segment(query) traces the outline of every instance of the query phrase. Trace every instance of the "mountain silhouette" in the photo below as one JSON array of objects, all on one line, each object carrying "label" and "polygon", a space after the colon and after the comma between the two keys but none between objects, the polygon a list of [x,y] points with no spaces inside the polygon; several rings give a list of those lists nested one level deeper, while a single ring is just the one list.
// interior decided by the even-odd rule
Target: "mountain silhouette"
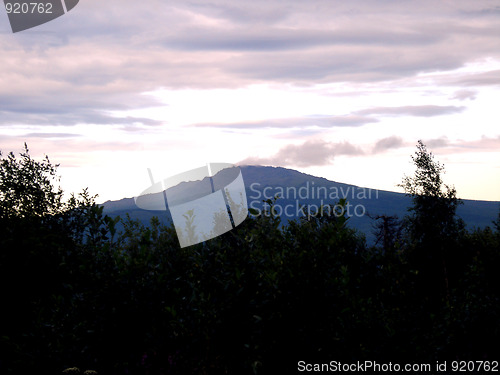
[{"label": "mountain silhouette", "polygon": [[[268,206],[264,201],[279,196],[275,204],[283,223],[297,218],[301,207],[305,208],[310,205],[317,207],[328,204],[333,205],[337,204],[340,198],[345,198],[350,208],[348,225],[364,233],[369,241],[373,240],[373,220],[369,216],[386,215],[395,215],[402,218],[406,215],[411,204],[411,199],[402,193],[367,188],[333,181],[299,172],[295,170],[279,167],[257,166],[240,166],[246,188],[248,207],[261,211]],[[465,222],[468,228],[491,226],[498,214],[499,202],[471,200],[463,199],[464,204],[458,207],[457,213]],[[146,226],[152,217],[157,216],[165,225],[172,221],[167,205],[167,211],[147,211],[137,207],[133,198],[125,198],[117,201],[108,201],[102,204],[106,215],[125,217],[127,213],[133,219],[137,219]],[[189,191],[192,187],[193,182],[183,182],[167,190],[177,191],[182,190]]]}]

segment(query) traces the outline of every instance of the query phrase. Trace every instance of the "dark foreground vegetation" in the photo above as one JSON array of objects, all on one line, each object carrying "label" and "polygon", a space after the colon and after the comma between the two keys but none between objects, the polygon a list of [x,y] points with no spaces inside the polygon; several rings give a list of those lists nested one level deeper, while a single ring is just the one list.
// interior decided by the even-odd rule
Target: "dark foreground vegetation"
[{"label": "dark foreground vegetation", "polygon": [[352,362],[365,360],[406,363],[433,363],[437,360],[499,361],[500,345],[500,215],[490,228],[467,231],[454,212],[459,202],[454,190],[441,182],[442,167],[420,142],[413,158],[416,167],[415,176],[404,178],[402,185],[414,201],[406,219],[382,216],[373,218],[378,244],[368,247],[363,236],[352,229],[336,201],[338,215],[317,215],[280,227],[280,218],[270,214],[248,219],[236,229],[202,244],[180,249],[174,229],[153,220],[148,228],[128,218],[121,219],[124,230],[116,231],[118,219],[109,219],[86,191],[64,203],[56,184],[56,167],[47,160],[35,162],[26,150],[19,158],[5,154],[0,161],[0,282],[2,318],[0,325],[0,374],[58,374],[71,367],[111,374],[297,374],[297,362],[322,363],[333,361]]}]

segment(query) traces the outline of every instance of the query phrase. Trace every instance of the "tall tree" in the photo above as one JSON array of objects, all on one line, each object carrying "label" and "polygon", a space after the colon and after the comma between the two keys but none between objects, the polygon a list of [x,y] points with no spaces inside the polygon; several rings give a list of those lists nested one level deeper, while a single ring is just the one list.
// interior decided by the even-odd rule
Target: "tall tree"
[{"label": "tall tree", "polygon": [[442,179],[442,175],[445,169],[443,165],[434,160],[434,155],[429,151],[420,139],[417,144],[417,150],[412,158],[413,162],[416,167],[415,175],[412,177],[405,176],[400,186],[404,188],[406,194],[412,198],[413,204],[410,209],[409,223],[408,227],[412,240],[418,243],[429,245],[438,242],[443,239],[456,235],[457,231],[461,228],[462,222],[456,217],[456,210],[458,206],[463,203],[456,195],[456,189],[445,184]]},{"label": "tall tree", "polygon": [[412,205],[409,209],[409,214],[406,218],[406,228],[410,243],[413,247],[415,262],[426,284],[425,288],[436,288],[435,283],[439,280],[442,287],[437,290],[444,290],[449,297],[449,279],[448,264],[452,257],[449,253],[464,227],[463,221],[456,216],[457,206],[463,202],[457,198],[455,188],[444,184],[442,177],[444,166],[434,159],[434,155],[428,151],[424,143],[420,139],[417,144],[417,152],[411,157],[416,169],[413,177],[405,176],[400,186],[404,188],[406,194],[412,198]]},{"label": "tall tree", "polygon": [[63,206],[62,201],[62,196],[63,192],[60,187],[56,187],[54,183],[58,181],[58,177],[56,173],[58,165],[52,164],[47,156],[40,162],[35,160],[30,156],[28,147],[25,142],[23,151],[18,160],[12,151],[4,159],[0,150],[0,218],[11,218],[16,217],[20,218],[35,217],[39,218],[60,212]]}]

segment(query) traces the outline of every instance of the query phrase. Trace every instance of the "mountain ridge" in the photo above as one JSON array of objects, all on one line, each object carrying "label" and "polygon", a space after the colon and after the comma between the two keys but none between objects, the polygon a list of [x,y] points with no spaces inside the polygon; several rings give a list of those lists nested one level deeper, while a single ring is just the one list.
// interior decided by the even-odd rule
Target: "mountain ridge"
[{"label": "mountain ridge", "polygon": [[[368,239],[371,235],[373,221],[367,215],[395,215],[401,218],[405,216],[411,203],[411,199],[403,193],[368,188],[329,180],[323,177],[319,177],[282,167],[244,165],[240,167],[245,184],[248,204],[252,208],[263,209],[266,204],[262,201],[273,197],[268,192],[280,190],[297,193],[301,188],[309,194],[302,198],[286,196],[278,199],[276,205],[280,206],[283,212],[288,207],[287,213],[294,212],[291,206],[304,205],[336,204],[338,199],[319,198],[315,194],[314,188],[322,192],[328,191],[337,193],[336,198],[342,198],[338,193],[350,192],[351,196],[347,198],[348,202],[358,209],[357,213],[362,215],[353,215],[349,221],[350,225],[364,233]],[[459,206],[456,214],[464,220],[468,228],[492,226],[492,221],[497,218],[500,202],[492,201],[461,199],[464,204]],[[144,224],[148,224],[153,215],[159,217],[165,224],[172,220],[168,211],[148,211],[138,208],[135,204],[134,198],[123,198],[115,201],[107,201],[101,204],[104,208],[104,213],[113,216],[129,214],[132,219],[138,219]],[[282,217],[284,222],[298,218],[295,214]],[[188,183],[183,182],[176,186],[182,185],[188,187]],[[355,192],[361,193],[355,196]]]}]

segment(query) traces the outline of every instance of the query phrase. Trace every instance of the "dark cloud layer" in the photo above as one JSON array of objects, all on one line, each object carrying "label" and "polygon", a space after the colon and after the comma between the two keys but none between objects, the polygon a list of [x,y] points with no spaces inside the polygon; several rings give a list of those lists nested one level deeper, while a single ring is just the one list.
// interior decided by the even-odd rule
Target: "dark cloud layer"
[{"label": "dark cloud layer", "polygon": [[373,45],[396,46],[420,45],[433,44],[444,36],[427,34],[419,30],[401,30],[396,32],[369,27],[359,30],[349,30],[343,29],[339,30],[305,29],[267,28],[263,27],[250,34],[246,28],[239,28],[230,33],[226,31],[209,31],[204,33],[194,32],[178,35],[173,35],[163,41],[163,45],[168,48],[191,51],[236,51],[261,52],[295,50],[305,50],[320,47],[355,45]]},{"label": "dark cloud layer", "polygon": [[14,126],[19,124],[28,125],[50,125],[59,126],[57,125],[68,126],[82,124],[112,125],[135,126],[133,125],[148,126],[157,126],[162,124],[162,122],[146,118],[142,118],[129,116],[125,117],[116,117],[90,110],[89,111],[79,110],[70,111],[68,110],[61,110],[57,113],[53,108],[50,113],[42,110],[40,112],[36,111],[25,112],[21,111],[0,111],[0,126]]},{"label": "dark cloud layer", "polygon": [[[116,123],[105,111],[141,108],[159,104],[152,98],[138,94],[160,88],[180,89],[233,88],[255,83],[319,84],[324,83],[360,83],[390,81],[414,77],[420,73],[442,71],[463,67],[467,63],[487,58],[500,59],[500,16],[497,3],[491,0],[440,2],[431,1],[403,2],[366,0],[357,2],[310,0],[236,2],[229,0],[214,0],[209,3],[151,0],[146,3],[129,0],[109,1],[86,0],[64,17],[23,33],[12,34],[7,23],[0,24],[0,64],[0,124],[31,123],[72,124],[81,122]],[[500,79],[499,70],[456,77],[442,77],[435,83],[465,87],[499,85]],[[378,109],[378,114],[395,115],[430,116],[459,112],[461,107],[420,106]],[[341,118],[317,121],[319,127],[348,126]],[[124,119],[125,123],[141,122],[146,123],[145,119]],[[352,127],[359,121],[352,116]]]}]

